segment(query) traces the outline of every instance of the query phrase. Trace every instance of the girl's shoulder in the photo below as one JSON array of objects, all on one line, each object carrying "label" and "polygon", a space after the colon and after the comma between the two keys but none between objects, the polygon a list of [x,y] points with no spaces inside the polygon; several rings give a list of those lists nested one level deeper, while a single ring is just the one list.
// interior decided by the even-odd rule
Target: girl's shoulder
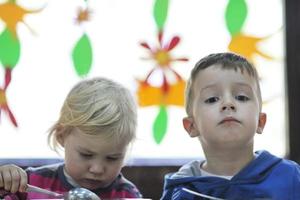
[{"label": "girl's shoulder", "polygon": [[64,164],[62,163],[58,163],[56,164],[47,165],[36,167],[30,167],[25,170],[27,173],[28,179],[28,183],[31,184],[42,187],[48,187],[52,189],[57,188],[65,187],[66,183],[64,175],[63,168]]},{"label": "girl's shoulder", "polygon": [[140,192],[133,182],[127,179],[121,174],[119,174],[114,181],[109,187],[105,188],[99,189],[99,191],[93,191],[96,193],[100,192],[99,193],[106,197],[113,197],[115,196],[110,196],[113,194],[119,197],[126,198],[141,198],[142,196]]},{"label": "girl's shoulder", "polygon": [[59,171],[63,169],[64,163],[55,163],[57,164],[45,165],[44,165],[36,167],[29,167],[25,169],[27,170],[24,170],[28,173],[26,174],[37,174],[44,175],[46,176],[54,173],[58,173]]}]

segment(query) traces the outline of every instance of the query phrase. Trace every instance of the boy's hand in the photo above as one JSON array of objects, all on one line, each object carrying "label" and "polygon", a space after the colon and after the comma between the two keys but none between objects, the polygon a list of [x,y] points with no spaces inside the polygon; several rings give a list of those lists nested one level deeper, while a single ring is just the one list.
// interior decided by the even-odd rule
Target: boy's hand
[{"label": "boy's hand", "polygon": [[27,187],[27,175],[25,171],[21,168],[15,165],[10,164],[8,165],[4,165],[0,166],[0,188],[4,188],[6,190],[12,192],[10,193],[14,193],[18,191],[21,192],[25,192],[25,191]]}]

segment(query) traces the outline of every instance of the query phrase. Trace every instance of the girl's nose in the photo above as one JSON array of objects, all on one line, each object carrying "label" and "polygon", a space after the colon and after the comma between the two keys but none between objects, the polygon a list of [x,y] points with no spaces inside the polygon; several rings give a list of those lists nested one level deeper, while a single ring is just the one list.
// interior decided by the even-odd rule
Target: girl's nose
[{"label": "girl's nose", "polygon": [[96,163],[91,164],[91,165],[89,169],[90,172],[94,174],[100,174],[104,173],[105,169],[105,166],[101,163],[98,162]]}]

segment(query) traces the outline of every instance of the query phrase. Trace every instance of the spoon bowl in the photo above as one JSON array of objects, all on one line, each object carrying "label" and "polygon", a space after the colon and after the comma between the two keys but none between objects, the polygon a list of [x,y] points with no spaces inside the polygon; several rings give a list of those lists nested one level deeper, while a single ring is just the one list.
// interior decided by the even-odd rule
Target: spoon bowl
[{"label": "spoon bowl", "polygon": [[55,192],[45,189],[35,186],[28,184],[27,187],[26,192],[31,192],[44,194],[52,196],[59,198],[63,198],[65,200],[101,200],[96,194],[89,190],[84,188],[74,188],[70,190],[70,191],[63,194]]},{"label": "spoon bowl", "polygon": [[89,190],[84,188],[75,188],[64,194],[64,200],[101,200],[96,194]]}]

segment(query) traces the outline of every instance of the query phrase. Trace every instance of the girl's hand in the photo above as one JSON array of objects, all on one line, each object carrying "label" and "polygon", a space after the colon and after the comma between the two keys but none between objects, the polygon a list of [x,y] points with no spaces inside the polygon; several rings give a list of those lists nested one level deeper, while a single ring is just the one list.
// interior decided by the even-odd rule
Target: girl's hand
[{"label": "girl's hand", "polygon": [[14,193],[18,191],[21,192],[25,192],[25,191],[27,187],[27,175],[25,171],[21,168],[15,165],[11,164],[7,165],[4,165],[0,166],[0,188],[4,188],[6,190],[12,192],[10,193]]}]

